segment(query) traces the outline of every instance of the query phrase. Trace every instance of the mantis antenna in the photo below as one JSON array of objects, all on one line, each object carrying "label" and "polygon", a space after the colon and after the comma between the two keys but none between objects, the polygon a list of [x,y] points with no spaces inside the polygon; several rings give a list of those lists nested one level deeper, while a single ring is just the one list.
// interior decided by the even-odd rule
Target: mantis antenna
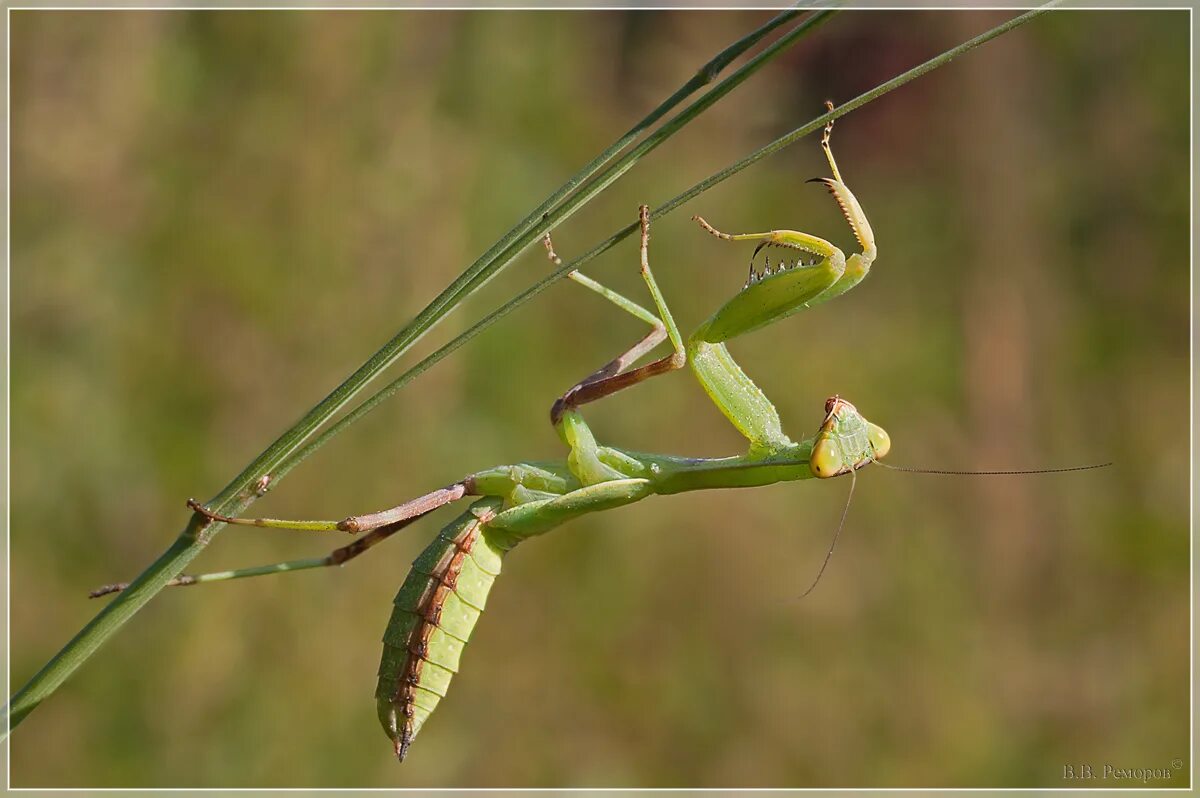
[{"label": "mantis antenna", "polygon": [[851,477],[851,485],[840,520],[826,555],[815,578],[811,584],[800,597],[800,600],[808,596],[815,588],[819,582],[830,560],[839,537],[846,520],[856,484],[856,469],[852,469],[850,473]]},{"label": "mantis antenna", "polygon": [[[1020,470],[982,470],[978,471],[958,470],[928,469],[899,466],[888,464],[876,459],[872,463],[891,470],[912,473],[943,475],[999,476],[1059,473],[1092,470],[1112,466],[1112,462],[1057,468]],[[849,471],[851,478],[851,485],[839,523],[825,557],[814,580],[800,597],[802,599],[808,596],[818,584],[829,563],[846,520],[856,484],[857,467]]]},{"label": "mantis antenna", "polygon": [[1066,467],[1043,469],[1015,470],[957,470],[929,469],[899,466],[876,461],[874,463],[890,470],[913,473],[944,475],[967,475],[990,476],[1023,475],[1058,473],[1092,470],[1112,466],[1112,462]]}]

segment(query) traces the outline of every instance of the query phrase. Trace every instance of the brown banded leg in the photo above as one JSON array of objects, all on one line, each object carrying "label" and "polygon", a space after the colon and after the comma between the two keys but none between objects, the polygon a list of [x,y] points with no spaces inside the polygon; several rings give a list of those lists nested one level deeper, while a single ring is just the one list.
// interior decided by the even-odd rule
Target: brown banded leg
[{"label": "brown banded leg", "polygon": [[[302,559],[228,571],[194,575],[182,574],[168,582],[166,586],[189,586],[203,583],[309,569],[342,565],[419,519],[418,515],[377,527],[347,545],[333,550],[326,557]],[[130,583],[124,582],[101,586],[89,593],[89,599],[123,591]]]},{"label": "brown banded leg", "polygon": [[394,507],[373,513],[350,517],[337,521],[306,521],[266,518],[248,518],[230,517],[211,511],[192,498],[187,501],[188,507],[211,520],[231,524],[306,531],[344,531],[353,534],[370,531],[383,526],[403,521],[413,520],[438,508],[468,495],[476,495],[470,477]]},{"label": "brown banded leg", "polygon": [[[361,532],[369,533],[348,545],[335,550],[325,557],[296,560],[249,568],[195,575],[181,575],[168,582],[167,586],[182,586],[290,571],[341,565],[432,511],[467,495],[477,495],[471,477],[392,508],[374,513],[350,517],[341,521],[298,521],[262,518],[255,519],[231,517],[212,512],[194,500],[188,499],[188,507],[211,520],[231,524],[308,531],[346,531],[353,534]],[[100,587],[89,594],[91,599],[124,590],[130,583],[115,583]]]},{"label": "brown banded leg", "polygon": [[[650,269],[648,258],[649,226],[649,208],[642,205],[639,212],[641,231],[640,254],[641,272],[661,317],[659,317],[623,298],[619,301],[610,296],[613,292],[604,289],[601,293],[618,305],[652,324],[652,330],[629,349],[582,380],[562,395],[551,408],[551,422],[557,426],[565,412],[612,394],[650,378],[682,367],[686,361],[684,345]],[[674,350],[671,354],[638,368],[625,370],[668,337]],[[552,246],[547,236],[546,243],[547,249],[555,259]],[[626,305],[634,305],[640,313],[634,311]]]},{"label": "brown banded leg", "polygon": [[551,410],[551,422],[557,425],[564,413],[585,404],[598,400],[650,378],[681,368],[687,362],[684,353],[673,353],[646,365],[630,371],[606,376],[600,371],[573,387],[555,402]]}]

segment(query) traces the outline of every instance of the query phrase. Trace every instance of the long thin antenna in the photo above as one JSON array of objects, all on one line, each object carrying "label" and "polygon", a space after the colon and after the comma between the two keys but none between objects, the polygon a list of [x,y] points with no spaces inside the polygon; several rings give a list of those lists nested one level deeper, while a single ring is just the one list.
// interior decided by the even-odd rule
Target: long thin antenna
[{"label": "long thin antenna", "polygon": [[1058,468],[1023,470],[979,470],[981,471],[929,469],[898,466],[885,463],[878,460],[873,460],[874,464],[891,470],[904,472],[943,475],[1023,475],[1059,473],[1092,470],[1112,466],[1113,462]]},{"label": "long thin antenna", "polygon": [[824,560],[813,582],[804,593],[799,597],[802,599],[808,596],[815,588],[819,582],[830,560],[839,537],[846,520],[856,484],[856,469],[852,469],[850,472],[852,479],[850,490],[838,525]]}]

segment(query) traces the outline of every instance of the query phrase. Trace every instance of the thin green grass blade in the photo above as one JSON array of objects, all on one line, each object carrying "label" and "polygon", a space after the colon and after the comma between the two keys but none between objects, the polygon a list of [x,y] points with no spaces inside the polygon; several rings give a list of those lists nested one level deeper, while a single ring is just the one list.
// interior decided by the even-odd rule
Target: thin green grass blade
[{"label": "thin green grass blade", "polygon": [[[469,267],[408,324],[335,389],[260,454],[209,503],[210,508],[227,515],[239,515],[258,497],[255,487],[265,476],[276,482],[299,461],[306,441],[469,295],[502,269],[528,244],[537,240],[565,215],[552,218],[551,210],[583,186],[624,150],[695,91],[712,82],[721,71],[773,31],[798,17],[804,11],[790,8],[717,54],[667,99],[552,194]],[[6,709],[4,735],[16,726],[144,605],[185,568],[224,526],[194,515],[177,539],[14,695]],[[572,212],[599,192],[591,188],[585,199],[572,205]],[[673,121],[673,134],[695,115]],[[670,137],[656,132],[653,147]],[[603,183],[608,186],[619,174]]]},{"label": "thin green grass blade", "polygon": [[[569,273],[612,248],[634,232],[638,225],[630,224],[579,257],[558,268],[385,386],[306,444],[313,433],[473,290],[479,287],[522,250],[605,188],[669,135],[662,130],[674,124],[673,132],[695,116],[689,108],[667,123],[605,173],[586,185],[583,191],[550,210],[537,210],[488,251],[500,253],[488,261],[486,253],[412,322],[244,470],[213,500],[212,509],[233,516],[243,511],[256,497],[253,486],[267,474],[276,481],[302,460],[420,374]],[[6,712],[8,730],[15,727],[134,614],[187,566],[223,526],[194,515],[185,529],[166,551],[91,621],[14,696]],[[708,189],[845,114],[945,64],[968,51],[1035,18],[1057,3],[1051,3],[1016,17],[921,64],[800,127],[662,204],[652,214],[652,219],[665,216]],[[552,196],[567,197],[589,179],[578,175]],[[751,37],[745,37],[709,63],[724,66],[737,55],[719,60]],[[645,120],[629,132],[633,136],[612,153],[616,154],[648,127]],[[703,70],[691,80],[703,86],[713,78]],[[671,110],[666,102],[650,115],[656,120]],[[667,102],[685,97],[678,92]],[[540,208],[554,205],[549,199]]]}]

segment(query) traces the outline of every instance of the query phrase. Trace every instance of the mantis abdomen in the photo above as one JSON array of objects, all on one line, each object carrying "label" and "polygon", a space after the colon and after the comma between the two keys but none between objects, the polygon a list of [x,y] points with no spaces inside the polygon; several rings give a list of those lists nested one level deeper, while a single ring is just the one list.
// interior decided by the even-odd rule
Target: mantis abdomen
[{"label": "mantis abdomen", "polygon": [[395,598],[393,612],[383,638],[384,645],[376,694],[379,717],[394,745],[397,756],[402,760],[420,728],[444,695],[459,665],[461,654],[485,605],[486,599],[501,566],[501,559],[506,549],[494,541],[487,524],[501,508],[501,500],[490,498],[476,502],[471,508],[441,530],[438,536],[418,557]]}]

